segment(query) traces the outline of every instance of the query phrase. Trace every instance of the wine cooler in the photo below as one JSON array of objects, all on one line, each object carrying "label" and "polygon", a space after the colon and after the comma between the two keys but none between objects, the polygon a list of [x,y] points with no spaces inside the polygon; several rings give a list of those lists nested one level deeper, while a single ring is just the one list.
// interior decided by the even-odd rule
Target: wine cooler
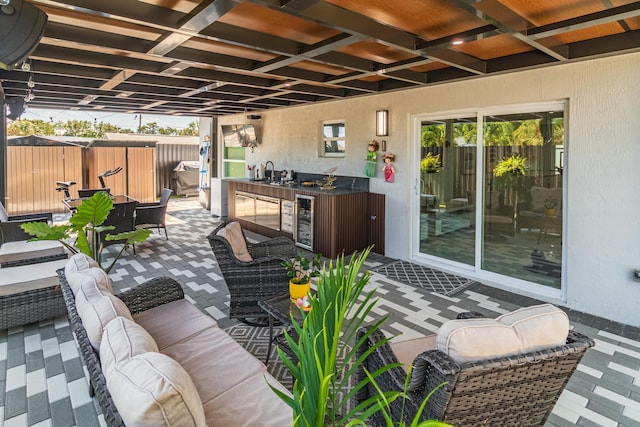
[{"label": "wine cooler", "polygon": [[294,236],[296,245],[303,248],[313,251],[313,236],[314,232],[313,228],[314,218],[314,197],[305,195],[296,195],[295,214],[295,231]]}]

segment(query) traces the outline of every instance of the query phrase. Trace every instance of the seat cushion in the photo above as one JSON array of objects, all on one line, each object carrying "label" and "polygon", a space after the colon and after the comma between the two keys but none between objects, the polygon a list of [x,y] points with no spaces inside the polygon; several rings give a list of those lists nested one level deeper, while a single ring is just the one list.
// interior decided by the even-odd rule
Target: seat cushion
[{"label": "seat cushion", "polygon": [[569,326],[568,317],[559,309],[549,304],[545,304],[521,309],[501,316],[497,319],[490,319],[478,318],[448,321],[443,324],[437,335],[437,349],[446,353],[457,363],[461,363],[484,360],[525,353],[564,344],[568,334]]},{"label": "seat cushion", "polygon": [[207,329],[160,351],[180,363],[191,377],[203,402],[213,399],[243,381],[255,375],[261,376],[266,370],[265,365],[248,352],[220,328],[215,327]]},{"label": "seat cushion", "polygon": [[103,373],[106,375],[119,363],[137,355],[149,352],[158,352],[157,344],[144,328],[125,317],[116,317],[105,326],[102,339],[100,346],[100,361]]},{"label": "seat cushion", "polygon": [[78,306],[78,313],[87,332],[89,340],[96,351],[99,351],[104,328],[110,321],[119,316],[133,320],[127,306],[119,299],[115,295],[95,293],[90,295],[85,304]]},{"label": "seat cushion", "polygon": [[36,289],[41,289],[58,285],[58,279],[56,270],[63,268],[68,260],[62,260],[52,261],[43,263],[19,266],[4,268],[0,269],[0,296],[12,295]]},{"label": "seat cushion", "polygon": [[399,362],[403,364],[404,369],[407,370],[412,365],[413,361],[417,355],[426,351],[436,349],[436,335],[434,334],[429,336],[398,342],[392,342],[390,346]]},{"label": "seat cushion", "polygon": [[244,237],[239,222],[231,222],[217,232],[217,235],[226,239],[229,243],[236,258],[239,260],[247,262],[252,260],[252,258],[248,251]]},{"label": "seat cushion", "polygon": [[181,299],[135,314],[133,317],[134,321],[144,328],[153,338],[156,342],[160,351],[176,343],[183,341],[207,328],[218,328],[215,320],[201,311],[189,301],[185,299]]},{"label": "seat cushion", "polygon": [[107,386],[113,399],[124,422],[128,426],[164,426],[187,427],[193,426],[206,427],[206,423],[201,400],[190,377],[180,365],[169,357],[160,353],[149,352],[137,355],[118,363],[106,378]]},{"label": "seat cushion", "polygon": [[266,373],[255,375],[243,381],[240,381],[224,393],[211,400],[203,400],[205,415],[209,426],[249,426],[274,427],[291,426],[293,422],[292,410],[269,388],[268,383],[273,385],[282,392],[290,395],[290,393],[271,376]]},{"label": "seat cushion", "polygon": [[19,261],[37,258],[52,257],[59,255],[63,255],[65,252],[63,245],[57,241],[35,241],[31,242],[25,241],[6,242],[0,246],[0,264],[10,262]]}]

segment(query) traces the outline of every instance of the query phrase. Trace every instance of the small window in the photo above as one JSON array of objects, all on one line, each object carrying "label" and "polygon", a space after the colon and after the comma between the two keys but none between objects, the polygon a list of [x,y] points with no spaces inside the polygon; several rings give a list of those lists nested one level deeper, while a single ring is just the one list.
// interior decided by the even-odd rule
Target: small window
[{"label": "small window", "polygon": [[345,155],[346,144],[345,133],[345,125],[344,121],[328,121],[322,123],[323,136],[321,156],[328,157],[344,157]]}]

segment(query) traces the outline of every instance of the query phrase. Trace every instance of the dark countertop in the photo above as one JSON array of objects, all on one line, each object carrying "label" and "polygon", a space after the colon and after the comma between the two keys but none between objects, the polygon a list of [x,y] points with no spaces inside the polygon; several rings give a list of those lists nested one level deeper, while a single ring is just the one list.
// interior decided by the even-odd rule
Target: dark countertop
[{"label": "dark countertop", "polygon": [[294,182],[282,185],[274,185],[264,181],[250,180],[246,178],[227,178],[228,181],[251,184],[260,187],[271,187],[294,191],[302,191],[313,194],[336,195],[344,195],[368,192],[368,190],[354,185],[355,188],[340,188],[340,187],[330,190],[324,190],[317,186],[304,186],[295,181]]}]

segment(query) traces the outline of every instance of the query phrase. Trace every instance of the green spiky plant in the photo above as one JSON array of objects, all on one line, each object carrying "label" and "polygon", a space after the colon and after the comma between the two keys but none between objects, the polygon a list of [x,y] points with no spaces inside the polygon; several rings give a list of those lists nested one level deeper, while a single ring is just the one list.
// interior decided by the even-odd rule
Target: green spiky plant
[{"label": "green spiky plant", "polygon": [[364,294],[364,289],[371,276],[371,272],[359,272],[372,248],[368,248],[360,254],[352,256],[349,266],[345,266],[344,256],[338,257],[334,267],[332,261],[327,268],[323,268],[317,284],[317,295],[309,295],[311,310],[303,314],[302,327],[294,320],[292,324],[299,338],[297,342],[285,331],[287,342],[298,360],[295,364],[281,349],[277,349],[279,356],[294,378],[292,397],[271,385],[272,390],[293,410],[293,427],[353,426],[362,424],[362,420],[400,396],[402,393],[388,392],[382,394],[384,399],[369,399],[350,409],[348,403],[355,394],[378,376],[399,364],[388,365],[363,379],[351,389],[346,390],[351,378],[355,378],[357,369],[370,354],[389,341],[388,338],[377,342],[357,357],[358,350],[384,321],[385,317],[373,324],[365,335],[356,341],[356,333],[376,303],[374,297],[375,289]]},{"label": "green spiky plant", "polygon": [[[102,265],[102,253],[105,245],[101,237],[101,233],[115,229],[115,226],[102,226],[113,207],[113,203],[110,197],[106,192],[100,191],[82,202],[71,216],[68,224],[50,226],[45,222],[31,222],[20,225],[22,229],[27,233],[35,237],[28,241],[47,240],[58,240],[73,254],[81,252],[95,259],[100,267],[109,273],[117,260],[123,252],[127,245],[144,242],[151,235],[151,230],[145,229],[136,229],[131,231],[115,234],[105,234],[103,239],[108,241],[121,240],[126,240],[122,247],[110,265],[106,269]],[[68,242],[75,237],[75,246]]]}]

